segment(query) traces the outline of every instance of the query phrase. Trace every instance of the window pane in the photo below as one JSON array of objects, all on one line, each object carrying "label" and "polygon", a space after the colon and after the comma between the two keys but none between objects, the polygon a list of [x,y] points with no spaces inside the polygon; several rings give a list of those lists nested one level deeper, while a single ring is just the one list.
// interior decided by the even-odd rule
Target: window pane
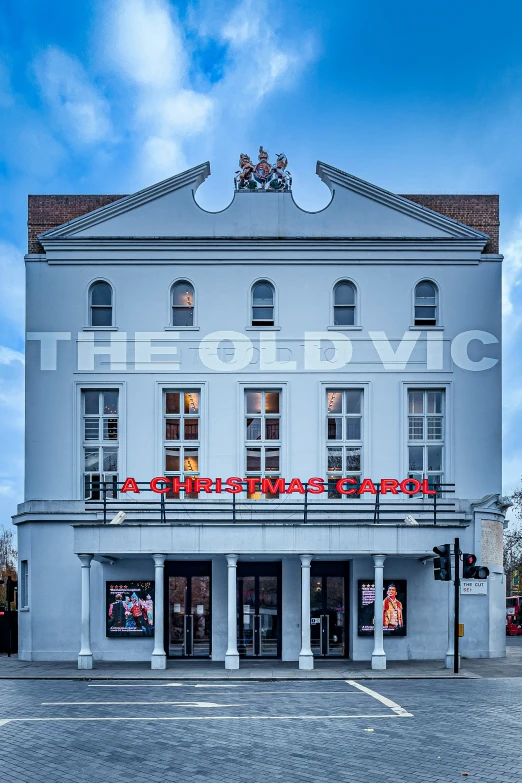
[{"label": "window pane", "polygon": [[335,305],[355,305],[355,290],[353,285],[348,282],[343,282],[336,285],[334,296],[334,301]]},{"label": "window pane", "polygon": [[338,480],[338,476],[332,475],[328,475],[328,498],[333,499],[339,499],[342,497],[336,488],[336,484]]},{"label": "window pane", "polygon": [[253,307],[253,321],[269,321],[273,322],[273,308],[269,307]]},{"label": "window pane", "polygon": [[247,440],[261,440],[261,418],[247,418],[247,432],[246,436]]},{"label": "window pane", "polygon": [[354,326],[355,321],[355,308],[350,306],[345,307],[343,306],[334,306],[334,325]]},{"label": "window pane", "polygon": [[165,403],[166,407],[165,412],[168,414],[180,414],[180,396],[179,392],[167,392],[165,396],[167,401]]},{"label": "window pane", "polygon": [[105,282],[100,282],[93,285],[91,291],[91,304],[98,306],[111,306],[112,302],[112,291],[110,285]]},{"label": "window pane", "polygon": [[279,392],[265,392],[265,412],[273,414],[279,413]]},{"label": "window pane", "polygon": [[112,326],[112,308],[108,307],[91,307],[91,326]]},{"label": "window pane", "polygon": [[431,283],[427,281],[423,281],[417,285],[416,290],[416,302],[420,299],[430,299],[435,301],[436,293],[435,286]]},{"label": "window pane", "polygon": [[260,306],[269,306],[273,305],[273,290],[271,285],[267,283],[259,283],[255,285],[253,292],[253,304]]},{"label": "window pane", "polygon": [[180,419],[166,419],[166,427],[165,440],[180,440]]},{"label": "window pane", "polygon": [[280,419],[275,419],[267,418],[265,421],[265,436],[266,440],[278,440],[280,436],[279,431],[279,425]]},{"label": "window pane", "polygon": [[254,413],[261,414],[261,392],[248,391],[246,394],[246,413]]},{"label": "window pane", "polygon": [[99,440],[99,419],[85,419],[84,440]]},{"label": "window pane", "polygon": [[327,394],[327,413],[342,413],[342,391],[328,391]]},{"label": "window pane", "polygon": [[84,410],[85,414],[99,414],[99,403],[100,393],[97,391],[84,391]]},{"label": "window pane", "polygon": [[346,449],[346,470],[350,472],[357,471],[361,471],[361,449]]},{"label": "window pane", "polygon": [[118,414],[118,391],[105,391],[103,394],[103,413],[108,414]]},{"label": "window pane", "polygon": [[329,448],[328,451],[328,467],[327,465],[329,471],[342,471],[342,448]]},{"label": "window pane", "polygon": [[85,472],[99,472],[99,450],[97,449],[94,451],[85,451],[84,454],[85,468]]},{"label": "window pane", "polygon": [[173,286],[172,293],[172,305],[175,306],[185,308],[192,308],[194,304],[194,290],[192,285],[185,281],[179,281]]},{"label": "window pane", "polygon": [[428,471],[442,471],[442,446],[427,446],[427,453],[428,463],[427,467]]},{"label": "window pane", "polygon": [[428,417],[427,422],[427,431],[428,429],[427,438],[429,440],[442,440],[442,417]]},{"label": "window pane", "polygon": [[117,449],[111,449],[103,448],[103,472],[117,472],[117,458],[118,454]]},{"label": "window pane", "polygon": [[346,440],[361,440],[361,418],[346,418]]},{"label": "window pane", "polygon": [[427,394],[427,413],[438,414],[442,413],[442,391],[429,391]]},{"label": "window pane", "polygon": [[184,420],[184,440],[198,440],[198,427],[199,419],[190,419],[188,418]]},{"label": "window pane", "polygon": [[189,472],[197,472],[199,468],[198,452],[198,448],[185,448],[184,453],[184,471]]},{"label": "window pane", "polygon": [[409,414],[421,414],[424,412],[423,407],[423,391],[409,391]]},{"label": "window pane", "polygon": [[261,448],[247,448],[247,471],[261,471]]},{"label": "window pane", "polygon": [[266,448],[265,453],[265,471],[279,471],[280,457],[280,448]]},{"label": "window pane", "polygon": [[362,392],[359,390],[347,390],[345,394],[346,394],[346,414],[360,414],[361,410]]},{"label": "window pane", "polygon": [[328,418],[328,440],[342,440],[342,418],[338,417]]},{"label": "window pane", "polygon": [[197,414],[199,411],[199,392],[188,392],[184,394],[184,412],[190,414]]},{"label": "window pane", "polygon": [[436,308],[433,306],[421,306],[415,305],[415,316],[416,320],[436,320]]},{"label": "window pane", "polygon": [[110,439],[113,440],[117,440],[118,436],[118,419],[103,419],[103,439],[106,440]]},{"label": "window pane", "polygon": [[172,307],[172,326],[193,326],[194,318],[193,316],[194,314],[193,308],[186,308]]},{"label": "window pane", "polygon": [[413,447],[409,447],[409,471],[423,471],[423,446],[415,446]]},{"label": "window pane", "polygon": [[423,417],[415,417],[409,416],[409,440],[423,440]]},{"label": "window pane", "polygon": [[166,471],[180,471],[180,448],[172,449],[168,449],[168,447],[165,451],[166,457],[166,463],[165,465]]}]

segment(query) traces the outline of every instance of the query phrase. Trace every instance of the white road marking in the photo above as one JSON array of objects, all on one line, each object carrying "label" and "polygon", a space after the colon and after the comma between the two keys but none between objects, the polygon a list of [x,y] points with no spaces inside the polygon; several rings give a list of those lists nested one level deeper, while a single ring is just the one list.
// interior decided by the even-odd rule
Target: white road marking
[{"label": "white road marking", "polygon": [[388,707],[399,717],[412,717],[414,716],[395,702],[383,696],[371,689],[352,680],[346,680],[347,683],[378,700],[379,702]]},{"label": "white road marking", "polygon": [[320,716],[310,715],[266,716],[222,716],[144,717],[70,717],[14,718],[0,720],[0,726],[13,722],[54,722],[59,721],[63,722],[121,721],[184,721],[239,720],[327,720],[350,719],[390,719],[404,717],[394,714],[381,714],[339,715],[324,715]]},{"label": "white road marking", "polygon": [[90,701],[84,701],[80,702],[57,702],[41,703],[41,706],[70,706],[85,705],[96,706],[117,705],[173,705],[187,707],[215,708],[216,707],[236,707],[242,705],[234,704],[223,704],[201,701],[188,702],[170,701],[106,701],[102,702]]},{"label": "white road marking", "polygon": [[120,684],[88,684],[87,687],[98,687],[121,688],[144,687],[184,687],[183,683],[166,683],[164,684],[126,684],[128,685]]}]

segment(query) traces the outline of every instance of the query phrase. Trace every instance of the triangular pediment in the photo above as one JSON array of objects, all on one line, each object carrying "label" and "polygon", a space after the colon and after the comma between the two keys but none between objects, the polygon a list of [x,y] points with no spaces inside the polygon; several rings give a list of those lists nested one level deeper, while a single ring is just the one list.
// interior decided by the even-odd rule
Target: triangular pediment
[{"label": "triangular pediment", "polygon": [[328,238],[446,240],[466,240],[482,247],[487,239],[487,235],[430,209],[357,178],[319,161],[316,172],[331,191],[331,200],[325,208],[317,212],[307,212],[297,205],[291,192],[236,192],[228,207],[218,212],[209,212],[201,208],[195,200],[195,191],[210,173],[210,163],[205,163],[86,214],[41,234],[39,238],[44,246],[62,238],[84,240],[99,238],[220,238]]}]

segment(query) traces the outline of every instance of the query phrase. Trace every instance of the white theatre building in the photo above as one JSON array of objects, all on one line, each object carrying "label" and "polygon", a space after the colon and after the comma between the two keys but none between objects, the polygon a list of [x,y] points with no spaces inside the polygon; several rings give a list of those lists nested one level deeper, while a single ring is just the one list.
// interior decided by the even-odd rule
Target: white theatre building
[{"label": "white theatre building", "polygon": [[462,654],[471,658],[505,655],[505,593],[501,533],[506,505],[501,496],[501,257],[498,253],[498,199],[494,196],[398,196],[321,162],[316,172],[332,193],[326,208],[308,213],[295,203],[284,155],[272,165],[262,148],[257,162],[242,154],[229,207],[213,213],[198,207],[196,190],[211,171],[206,163],[129,196],[30,196],[27,276],[26,465],[25,498],[14,518],[19,535],[19,655],[23,660],[74,661],[87,670],[100,661],[150,661],[152,668],[176,667],[175,661],[206,658],[236,669],[243,659],[271,657],[311,669],[316,659],[347,658],[385,668],[387,660],[450,659],[453,584],[434,580],[433,547],[455,541],[491,570],[482,590],[461,597]]}]

